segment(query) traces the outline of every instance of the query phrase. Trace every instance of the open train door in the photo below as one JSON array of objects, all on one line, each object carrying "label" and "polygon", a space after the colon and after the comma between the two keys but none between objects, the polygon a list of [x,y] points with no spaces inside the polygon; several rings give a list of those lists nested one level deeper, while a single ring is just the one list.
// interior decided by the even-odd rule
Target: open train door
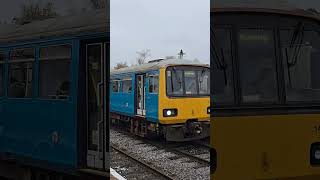
[{"label": "open train door", "polygon": [[109,132],[108,115],[109,111],[108,109],[109,105],[108,92],[109,88],[107,87],[109,78],[108,73],[109,65],[107,61],[109,61],[109,44],[102,42],[98,42],[94,43],[89,43],[85,45],[86,49],[86,85],[87,123],[87,165],[89,168],[109,170]]},{"label": "open train door", "polygon": [[145,104],[146,90],[146,82],[145,84],[146,79],[146,75],[144,74],[139,74],[137,75],[136,76],[136,83],[135,87],[136,91],[136,101],[135,99],[136,104],[135,106],[136,110],[136,114],[139,116],[145,116],[146,114]]}]

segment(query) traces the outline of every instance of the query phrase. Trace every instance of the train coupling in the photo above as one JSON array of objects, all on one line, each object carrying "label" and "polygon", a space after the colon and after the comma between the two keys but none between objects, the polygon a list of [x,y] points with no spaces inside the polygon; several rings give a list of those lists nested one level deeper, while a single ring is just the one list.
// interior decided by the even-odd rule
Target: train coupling
[{"label": "train coupling", "polygon": [[165,136],[167,141],[177,141],[175,142],[189,141],[201,139],[206,138],[209,136],[210,130],[210,122],[204,121],[188,121],[184,124],[180,124],[165,126]]}]

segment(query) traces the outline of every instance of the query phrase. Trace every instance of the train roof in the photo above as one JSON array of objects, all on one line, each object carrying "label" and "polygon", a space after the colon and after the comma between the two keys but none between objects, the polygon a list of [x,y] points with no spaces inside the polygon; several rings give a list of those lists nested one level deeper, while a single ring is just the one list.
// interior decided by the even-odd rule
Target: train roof
[{"label": "train roof", "polygon": [[0,43],[2,44],[21,41],[28,40],[43,39],[41,38],[56,37],[70,35],[70,36],[88,33],[103,33],[109,31],[109,17],[106,9],[102,9],[104,10],[100,10],[85,12],[80,14],[76,14],[67,16],[61,16],[44,20],[35,21],[27,24],[22,25],[8,24],[0,24]]},{"label": "train roof", "polygon": [[196,62],[190,60],[182,59],[166,59],[168,60],[164,60],[146,63],[141,65],[131,66],[132,67],[123,68],[116,70],[111,70],[111,75],[122,74],[138,72],[143,72],[160,69],[161,68],[169,66],[177,65],[181,65],[198,66],[209,67],[209,65]]},{"label": "train roof", "polygon": [[316,20],[320,20],[320,13],[314,6],[313,8],[310,4],[310,8],[302,7],[293,3],[289,1],[288,2],[275,0],[275,1],[270,0],[266,1],[257,1],[256,3],[252,3],[252,1],[246,0],[239,1],[241,0],[233,1],[232,0],[226,1],[222,0],[222,1],[215,0],[214,2],[213,0],[210,10],[211,12],[216,13],[230,12],[230,13],[234,12],[239,13],[243,12],[262,13],[278,14],[282,15],[297,16],[315,19]]}]

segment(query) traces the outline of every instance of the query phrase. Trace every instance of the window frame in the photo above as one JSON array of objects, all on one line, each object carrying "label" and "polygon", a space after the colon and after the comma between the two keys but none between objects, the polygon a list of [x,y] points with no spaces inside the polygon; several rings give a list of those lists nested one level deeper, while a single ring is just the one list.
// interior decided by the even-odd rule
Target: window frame
[{"label": "window frame", "polygon": [[[121,80],[119,79],[114,80],[110,81],[112,82],[112,87],[111,85],[112,91],[112,93],[120,93],[121,91],[120,92],[121,86]],[[114,91],[113,86],[116,81],[118,85],[118,86],[117,90],[119,91]]]},{"label": "window frame", "polygon": [[[159,75],[151,74],[152,75],[148,75],[148,93],[151,94],[159,94]],[[158,80],[157,83],[158,87],[156,92],[155,89],[154,87],[156,86],[154,86],[155,82],[155,80],[154,82],[155,78],[156,76]],[[152,83],[153,87],[152,88],[152,92],[150,92],[150,79],[152,79]]]},{"label": "window frame", "polygon": [[[133,84],[132,86],[133,81],[132,83],[132,78],[125,78],[121,80],[121,90],[122,88],[121,92],[124,93],[128,94],[132,94],[133,90]],[[124,91],[124,83],[123,82],[126,81],[130,81],[131,90],[129,91]]]},{"label": "window frame", "polygon": [[[237,27],[233,25],[220,25],[212,24],[210,25],[211,31],[215,30],[212,28],[225,29],[226,29],[230,31],[230,40],[231,46],[230,44],[231,54],[232,77],[233,89],[233,102],[214,103],[214,101],[210,101],[211,106],[219,108],[224,107],[236,107],[240,105],[240,101],[239,94],[241,94],[240,90],[239,92],[240,84],[239,78],[238,76],[239,72],[238,67],[239,65],[237,59],[238,61],[238,54],[237,37]],[[210,95],[213,94],[213,88],[211,88],[211,86],[215,83],[211,83],[214,79],[211,72],[211,64],[210,66]],[[211,47],[210,54],[211,62],[213,58],[213,51]],[[210,44],[213,43],[210,38]]]},{"label": "window frame", "polygon": [[[281,70],[279,68],[280,58],[279,60],[277,37],[277,29],[276,27],[264,26],[243,26],[239,25],[235,30],[234,36],[235,35],[237,40],[235,44],[233,45],[236,47],[236,51],[237,55],[235,60],[237,65],[236,68],[236,78],[238,90],[237,91],[237,96],[239,97],[236,97],[238,102],[237,105],[242,107],[259,106],[263,107],[266,106],[273,106],[282,104],[282,94],[280,89],[282,88],[282,82],[279,78],[279,74]],[[240,48],[239,50],[240,44],[239,46],[240,40],[240,31],[242,30],[260,30],[269,31],[272,33],[274,54],[273,62],[275,73],[275,78],[277,82],[274,83],[276,90],[277,96],[275,101],[271,102],[261,102],[263,101],[255,102],[245,102],[243,101],[242,86],[242,80],[240,72]]]},{"label": "window frame", "polygon": [[[287,80],[284,74],[285,74],[286,66],[288,66],[283,63],[286,61],[284,56],[283,55],[283,54],[280,50],[281,57],[280,61],[281,61],[283,72],[283,89],[284,95],[283,100],[284,98],[284,104],[290,106],[311,105],[309,106],[319,105],[320,107],[320,99],[315,101],[314,100],[310,101],[306,100],[298,101],[289,101],[287,98],[287,94],[288,92],[286,87],[287,81]],[[280,27],[278,28],[279,34],[279,48],[281,51],[283,47],[282,40],[281,32],[284,31],[293,31],[295,30],[294,27]],[[304,32],[309,31],[314,32],[319,34],[318,37],[320,40],[320,30],[317,30],[317,28],[320,28],[320,25],[316,26],[308,26],[304,27]],[[320,46],[319,47],[320,49]]]},{"label": "window frame", "polygon": [[[197,94],[192,94],[190,95],[186,94],[185,83],[185,78],[184,73],[186,69],[183,69],[182,70],[182,77],[183,81],[182,82],[182,86],[183,94],[181,95],[177,95],[169,94],[168,91],[167,83],[168,69],[175,67],[181,68],[208,68],[210,72],[210,67],[198,65],[174,65],[172,66],[167,66],[165,69],[165,86],[166,96],[169,98],[203,98],[207,97],[210,98],[210,93],[207,95],[201,95],[199,92],[199,85],[200,84],[196,83],[197,89]],[[198,81],[198,73],[196,73],[196,78]],[[188,69],[186,70],[189,71],[193,69]],[[197,70],[193,70],[196,72],[197,72]],[[211,87],[210,90],[211,92]],[[172,72],[171,70],[170,72]]]},{"label": "window frame", "polygon": [[[9,48],[7,54],[8,52],[7,62],[6,62],[8,70],[7,71],[6,77],[7,87],[6,85],[5,90],[7,93],[7,98],[10,99],[33,99],[36,95],[35,90],[36,78],[36,74],[37,68],[36,70],[37,56],[37,47],[35,46],[24,46],[26,47]],[[22,63],[26,63],[24,62],[32,62],[32,81],[31,85],[32,89],[31,96],[27,97],[13,97],[9,96],[10,78],[10,64]],[[11,59],[11,53],[15,51],[23,50],[27,50],[28,49],[34,50],[33,51],[34,58],[32,60],[31,58],[29,59],[15,60]]]},{"label": "window frame", "polygon": [[[37,46],[37,59],[38,67],[36,70],[38,75],[37,80],[37,92],[38,90],[37,98],[41,100],[56,101],[69,101],[73,95],[72,88],[72,83],[73,85],[72,78],[72,70],[73,52],[73,45],[70,43],[56,43],[52,44],[48,44],[40,46]],[[43,61],[50,61],[48,62],[55,61],[63,61],[65,60],[70,60],[69,74],[70,82],[70,92],[68,97],[64,99],[57,98],[53,99],[51,99],[47,97],[42,97],[40,94],[40,87],[41,89],[40,82],[40,67],[41,69],[40,62]],[[64,56],[66,57],[60,56],[62,57],[58,56],[59,58],[60,59],[52,58],[41,58],[41,49],[46,48],[54,47],[58,47],[60,46],[69,46],[70,50],[70,57]]]}]

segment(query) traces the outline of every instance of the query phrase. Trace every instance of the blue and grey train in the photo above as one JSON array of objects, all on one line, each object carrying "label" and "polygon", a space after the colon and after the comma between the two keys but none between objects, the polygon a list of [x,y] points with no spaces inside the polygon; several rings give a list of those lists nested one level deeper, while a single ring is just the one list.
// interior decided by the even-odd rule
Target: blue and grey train
[{"label": "blue and grey train", "polygon": [[50,172],[54,174],[75,175],[76,177],[91,176],[103,177],[109,175],[109,151],[108,114],[109,109],[108,89],[105,85],[109,77],[109,18],[106,10],[98,10],[76,15],[53,18],[41,21],[36,21],[22,25],[0,25],[0,176],[20,179],[27,174],[35,176],[40,173],[45,176]]},{"label": "blue and grey train", "polygon": [[210,73],[208,65],[197,63],[182,59],[161,59],[151,61],[145,64],[111,71],[110,98],[110,108],[112,124],[121,125],[127,128],[131,133],[145,137],[153,136],[161,137],[169,141],[187,141],[201,139],[205,138],[209,136],[210,86]]}]

